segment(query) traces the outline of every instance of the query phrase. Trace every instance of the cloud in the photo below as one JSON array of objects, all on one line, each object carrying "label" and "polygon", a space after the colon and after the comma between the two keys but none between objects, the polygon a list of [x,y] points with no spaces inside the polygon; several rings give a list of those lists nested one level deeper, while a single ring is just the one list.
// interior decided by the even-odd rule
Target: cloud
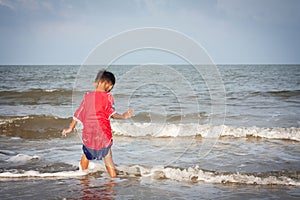
[{"label": "cloud", "polygon": [[1,7],[5,7],[11,10],[15,10],[15,9],[14,5],[12,1],[4,0],[0,0],[0,5]]},{"label": "cloud", "polygon": [[294,25],[299,23],[300,18],[300,14],[299,10],[300,6],[300,1],[296,0],[288,0],[284,1],[280,0],[253,0],[249,1],[239,0],[217,0],[217,7],[219,11],[224,13],[228,17],[232,20],[232,19],[241,20],[252,20],[258,23],[265,24],[265,25],[269,24],[274,25]]},{"label": "cloud", "polygon": [[53,8],[53,4],[49,1],[30,0],[0,0],[0,6],[4,6],[16,12],[24,12],[42,10],[52,10]]},{"label": "cloud", "polygon": [[[277,0],[189,0],[185,1],[179,0],[112,0],[108,1],[104,0],[75,1],[71,0],[0,0],[0,29],[2,49],[0,53],[0,61],[13,62],[22,62],[25,57],[23,52],[27,52],[26,59],[33,62],[38,58],[45,58],[45,62],[60,62],[67,58],[74,63],[79,62],[100,42],[120,32],[134,28],[149,27],[160,27],[172,29],[183,33],[194,39],[208,50],[216,62],[263,62],[261,60],[272,60],[275,56],[277,60],[295,57],[294,60],[299,60],[297,54],[288,52],[300,52],[298,40],[300,15],[298,11],[300,1],[294,0],[281,1]],[[51,60],[46,58],[51,54]]]}]

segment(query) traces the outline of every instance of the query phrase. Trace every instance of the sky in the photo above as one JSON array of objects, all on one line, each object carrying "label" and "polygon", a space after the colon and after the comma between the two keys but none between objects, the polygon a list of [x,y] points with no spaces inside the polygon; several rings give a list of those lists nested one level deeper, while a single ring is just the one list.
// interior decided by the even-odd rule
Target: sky
[{"label": "sky", "polygon": [[[91,52],[100,44],[108,39],[125,31],[147,27],[154,27],[170,29],[185,35],[192,39],[204,48],[215,64],[300,64],[300,1],[296,0],[118,0],[0,0],[0,64],[24,65],[39,64],[47,65],[58,64],[82,64]],[[152,57],[149,52],[144,54],[140,52],[129,55],[122,60],[125,64],[146,62],[165,63],[176,63],[181,61],[177,57],[154,52]]]}]

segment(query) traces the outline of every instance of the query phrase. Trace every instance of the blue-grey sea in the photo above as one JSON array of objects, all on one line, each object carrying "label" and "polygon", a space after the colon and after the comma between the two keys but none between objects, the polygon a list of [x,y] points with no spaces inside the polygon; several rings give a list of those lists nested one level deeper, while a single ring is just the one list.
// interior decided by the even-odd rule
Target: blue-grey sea
[{"label": "blue-grey sea", "polygon": [[118,177],[114,179],[109,178],[102,161],[92,161],[87,171],[79,171],[78,166],[82,153],[81,124],[77,126],[75,131],[66,137],[61,137],[61,130],[69,126],[73,114],[85,92],[92,90],[97,71],[104,68],[103,66],[52,65],[0,66],[0,177],[1,199],[300,199],[300,65],[229,65],[207,66],[173,65],[152,65],[114,65],[105,68],[115,74],[117,80],[112,92],[114,96],[116,110],[121,114],[128,108],[134,109],[134,117],[125,121],[111,120],[114,142],[112,149],[114,162],[117,168]]}]

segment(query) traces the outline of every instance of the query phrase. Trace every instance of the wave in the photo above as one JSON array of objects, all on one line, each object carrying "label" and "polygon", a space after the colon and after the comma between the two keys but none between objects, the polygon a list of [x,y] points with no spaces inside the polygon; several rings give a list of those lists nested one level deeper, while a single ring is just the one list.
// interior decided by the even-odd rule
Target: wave
[{"label": "wave", "polygon": [[[156,180],[161,180],[163,179],[184,182],[198,183],[229,184],[263,185],[287,185],[300,186],[300,176],[298,171],[281,171],[259,172],[225,172],[211,171],[199,168],[198,166],[194,167],[184,168],[169,166],[149,166],[133,165],[129,166],[125,165],[117,165],[116,170],[119,177],[133,177],[150,178]],[[89,169],[84,171],[76,170],[71,170],[52,172],[43,172],[30,170],[26,171],[7,171],[0,173],[0,180],[3,180],[19,178],[33,178],[31,179],[40,178],[74,178],[94,174],[105,173],[106,171],[104,165],[92,162],[90,162]]]},{"label": "wave", "polygon": [[249,95],[252,96],[250,95],[257,96],[269,97],[271,96],[280,98],[284,98],[299,97],[300,95],[300,90],[281,90],[277,91],[273,91],[259,92],[254,92]]},{"label": "wave", "polygon": [[78,169],[78,167],[68,163],[60,162],[52,163],[47,161],[43,158],[39,156],[35,155],[17,154],[18,153],[2,150],[0,150],[3,154],[2,153],[1,158],[0,179],[2,178],[33,177],[47,177],[49,176],[56,177],[64,171],[68,172],[67,174],[72,172],[67,171],[73,171]]},{"label": "wave", "polygon": [[70,105],[72,98],[72,90],[65,90],[61,89],[57,90],[52,90],[32,89],[34,90],[18,91],[0,91],[0,105],[39,105],[43,104],[58,105]]},{"label": "wave", "polygon": [[[113,134],[116,136],[137,137],[195,137],[195,136],[204,138],[227,137],[243,138],[252,137],[271,139],[287,140],[300,141],[300,128],[293,127],[287,128],[275,127],[271,128],[251,127],[237,127],[224,125],[216,126],[205,124],[200,125],[195,123],[168,123],[170,122],[162,123],[145,123],[137,122],[133,123],[112,121]],[[61,137],[61,133],[62,129],[68,126],[72,119],[73,118],[61,118],[52,116],[40,115],[31,115],[33,116],[13,117],[0,117],[0,134],[6,135],[12,137],[18,137],[26,139],[49,139]],[[80,132],[80,126],[78,128]]]},{"label": "wave", "polygon": [[205,112],[195,113],[188,113],[183,115],[173,114],[166,115],[150,112],[141,112],[137,114],[131,119],[135,122],[140,122],[144,123],[145,122],[149,122],[153,123],[158,122],[162,123],[163,122],[172,123],[172,122],[176,123],[185,122],[203,121],[207,120],[209,116],[209,114]]},{"label": "wave", "polygon": [[221,172],[205,170],[198,167],[181,168],[177,167],[167,166],[145,167],[137,165],[133,166],[118,166],[119,173],[129,175],[133,174],[136,176],[146,177],[150,177],[156,179],[169,179],[177,181],[187,181],[196,183],[200,182],[211,183],[220,183],[224,184],[228,183],[243,184],[247,184],[270,185],[268,184],[277,185],[300,185],[299,179],[300,177],[298,171],[292,172],[277,171],[269,172],[260,172],[258,173],[254,172],[250,173],[238,172]]},{"label": "wave", "polygon": [[290,127],[292,128],[282,128],[278,127],[274,128],[244,127],[236,127],[223,125],[219,126],[204,125],[190,124],[164,124],[142,123],[113,123],[112,126],[115,135],[137,137],[143,137],[147,136],[156,137],[189,137],[200,136],[204,138],[219,137],[233,137],[240,138],[255,137],[271,139],[292,140],[296,141],[300,141],[300,128]]},{"label": "wave", "polygon": [[38,115],[31,115],[33,116],[13,117],[0,117],[0,134],[6,135],[12,137],[18,137],[26,139],[49,139],[61,137],[61,130],[70,124],[71,118],[60,118],[52,116]]}]

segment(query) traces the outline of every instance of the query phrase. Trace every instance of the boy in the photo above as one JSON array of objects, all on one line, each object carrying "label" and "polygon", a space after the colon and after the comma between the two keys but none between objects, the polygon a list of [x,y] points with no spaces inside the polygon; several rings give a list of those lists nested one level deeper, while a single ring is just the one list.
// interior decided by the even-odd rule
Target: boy
[{"label": "boy", "polygon": [[115,83],[115,79],[114,75],[110,72],[104,70],[98,72],[97,76],[94,83],[95,91],[87,92],[84,97],[79,107],[74,114],[74,116],[69,128],[62,131],[62,135],[65,136],[69,133],[71,133],[79,120],[83,125],[82,135],[83,147],[83,154],[80,163],[81,169],[83,170],[87,169],[89,164],[89,160],[95,160],[93,159],[101,160],[103,157],[107,171],[112,178],[116,177],[115,167],[113,162],[112,157],[111,147],[113,143],[112,136],[112,132],[110,122],[110,118],[118,119],[122,119],[124,120],[132,117],[133,113],[133,109],[129,109],[121,115],[116,112],[114,106],[114,100],[112,94],[110,93]]}]

